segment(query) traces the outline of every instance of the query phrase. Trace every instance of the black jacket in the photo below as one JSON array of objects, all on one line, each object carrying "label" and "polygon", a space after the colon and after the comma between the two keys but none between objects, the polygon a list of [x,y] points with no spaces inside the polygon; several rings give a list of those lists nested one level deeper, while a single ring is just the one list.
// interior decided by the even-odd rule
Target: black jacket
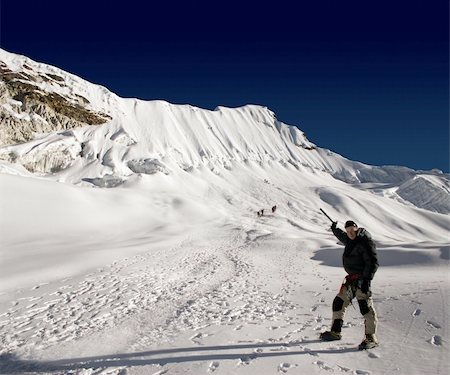
[{"label": "black jacket", "polygon": [[345,232],[338,228],[334,227],[332,230],[335,236],[346,246],[342,258],[345,271],[349,274],[361,274],[364,279],[372,280],[378,268],[378,259],[376,251],[376,246],[369,232],[363,228],[358,229],[356,238],[352,241]]}]

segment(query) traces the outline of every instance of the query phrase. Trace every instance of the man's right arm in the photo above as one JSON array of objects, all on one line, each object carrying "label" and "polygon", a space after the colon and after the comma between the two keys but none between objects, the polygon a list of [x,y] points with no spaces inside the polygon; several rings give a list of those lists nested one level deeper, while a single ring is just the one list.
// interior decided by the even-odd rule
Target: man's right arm
[{"label": "man's right arm", "polygon": [[338,223],[334,222],[331,227],[333,233],[339,241],[340,241],[345,245],[347,244],[348,238],[345,232],[338,228],[337,228],[336,224]]}]

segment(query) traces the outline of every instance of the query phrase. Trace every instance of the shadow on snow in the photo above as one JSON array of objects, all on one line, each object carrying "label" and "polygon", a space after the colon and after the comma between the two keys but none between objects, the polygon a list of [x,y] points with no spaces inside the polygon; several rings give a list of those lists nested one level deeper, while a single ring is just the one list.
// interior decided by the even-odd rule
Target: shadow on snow
[{"label": "shadow on snow", "polygon": [[[379,264],[384,267],[392,266],[411,265],[420,265],[435,264],[438,259],[449,260],[448,248],[446,247],[441,248],[437,247],[433,247],[432,249],[418,250],[400,250],[389,248],[377,248]],[[317,250],[311,259],[313,260],[320,261],[322,265],[334,267],[342,267],[342,263],[343,247],[338,248],[328,247]]]},{"label": "shadow on snow", "polygon": [[[310,340],[296,343],[272,343],[246,344],[222,346],[213,346],[178,348],[157,350],[151,351],[79,358],[65,359],[50,361],[41,361],[23,360],[11,354],[4,355],[0,356],[0,374],[14,374],[43,371],[48,372],[73,371],[79,369],[90,369],[113,367],[128,367],[135,366],[158,365],[162,366],[174,363],[183,363],[201,361],[240,360],[246,361],[261,358],[265,358],[282,356],[328,354],[339,354],[351,352],[358,352],[357,348],[343,348],[316,350],[306,349],[292,351],[281,351],[265,353],[220,353],[220,351],[227,350],[235,350],[280,347],[292,347],[321,342],[320,340]],[[181,353],[194,353],[191,355],[178,355]],[[174,356],[165,357],[164,354],[174,354]],[[210,350],[213,353],[202,353]]]}]

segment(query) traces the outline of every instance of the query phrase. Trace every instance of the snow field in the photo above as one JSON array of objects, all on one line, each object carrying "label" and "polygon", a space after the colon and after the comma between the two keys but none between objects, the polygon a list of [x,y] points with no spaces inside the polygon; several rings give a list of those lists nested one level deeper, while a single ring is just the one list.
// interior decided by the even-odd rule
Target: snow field
[{"label": "snow field", "polygon": [[[173,252],[190,253],[200,248],[202,253],[229,253],[227,272],[217,275],[217,264],[208,261],[204,269],[186,270],[184,257],[172,259],[173,253],[166,254],[172,261],[172,271],[182,271],[184,281],[175,278],[165,283],[161,280],[154,283],[152,289],[161,290],[160,298],[150,299],[144,312],[129,312],[128,317],[98,330],[90,329],[87,337],[60,339],[57,347],[51,345],[45,350],[36,350],[39,361],[23,362],[33,372],[39,368],[46,373],[57,373],[73,371],[80,374],[99,373],[190,373],[255,373],[270,374],[279,372],[300,373],[319,373],[324,369],[330,372],[357,374],[388,373],[393,372],[419,374],[446,370],[448,366],[445,350],[448,334],[447,322],[448,302],[444,299],[449,287],[441,278],[445,270],[435,264],[404,267],[392,266],[381,270],[374,284],[375,302],[380,322],[379,338],[382,346],[369,352],[358,352],[354,346],[363,338],[363,327],[358,308],[349,307],[344,326],[344,339],[337,343],[323,343],[318,340],[318,333],[330,325],[330,305],[343,275],[339,267],[325,267],[310,259],[313,250],[307,248],[308,241],[301,242],[268,236],[248,241],[245,233],[229,227],[223,238],[235,238],[233,245],[242,244],[237,249],[220,242],[202,248],[194,241],[185,241]],[[123,261],[121,266],[130,267],[134,275],[147,268],[148,261],[139,257],[134,261]],[[119,280],[111,279],[110,284],[120,289],[130,281],[126,276]],[[109,273],[117,274],[117,264],[109,270],[105,269],[97,274]],[[418,272],[427,280],[427,287],[415,276]],[[83,298],[84,290],[77,290],[76,298]],[[163,256],[162,252],[153,255],[152,259]],[[149,290],[141,285],[143,294]],[[99,342],[109,344],[96,347]],[[106,324],[108,317],[101,317]],[[123,312],[115,311],[120,317]]]},{"label": "snow field", "polygon": [[[73,204],[58,212],[59,221],[42,220],[40,229],[47,237],[51,229],[57,233],[72,222],[71,241],[76,241],[78,257],[67,253],[71,266],[66,268],[65,276],[52,277],[67,261],[57,253],[67,248],[68,241],[56,246],[48,244],[47,269],[27,280],[25,268],[18,277],[23,284],[4,290],[0,298],[0,329],[2,333],[2,372],[7,373],[143,374],[172,373],[258,374],[342,372],[352,374],[404,373],[412,374],[445,372],[450,367],[445,355],[448,341],[448,249],[442,229],[449,222],[446,216],[408,207],[365,191],[356,189],[320,174],[300,175],[251,165],[233,171],[235,179],[227,169],[218,175],[208,170],[189,174],[182,196],[170,176],[150,177],[142,177],[123,189],[107,190],[76,188],[39,180],[28,201],[20,201],[11,193],[10,210],[19,217],[8,224],[11,231],[32,231],[35,224],[30,217],[50,200],[33,199],[33,194],[50,194],[57,204],[59,194]],[[369,229],[377,241],[381,266],[373,284],[375,304],[380,319],[379,338],[382,346],[369,352],[357,352],[355,348],[363,336],[363,322],[358,309],[349,308],[344,326],[344,339],[336,344],[317,341],[319,332],[330,326],[332,301],[344,276],[340,260],[342,249],[329,231],[329,221],[317,210],[322,207],[341,223],[349,216]],[[26,260],[31,242],[15,240],[10,234],[8,245],[15,249],[12,265]],[[86,217],[92,230],[99,229],[97,241],[86,244],[85,227],[76,225],[78,217]],[[1,175],[2,182],[20,188],[21,183],[30,184],[30,179]],[[66,198],[65,188],[76,189],[88,204]],[[120,210],[122,227],[102,225],[114,220],[115,209]],[[255,212],[263,207],[269,213],[259,219]],[[274,203],[279,208],[273,215],[269,209]],[[147,202],[142,212],[137,208]],[[320,186],[326,179],[327,188]]]}]

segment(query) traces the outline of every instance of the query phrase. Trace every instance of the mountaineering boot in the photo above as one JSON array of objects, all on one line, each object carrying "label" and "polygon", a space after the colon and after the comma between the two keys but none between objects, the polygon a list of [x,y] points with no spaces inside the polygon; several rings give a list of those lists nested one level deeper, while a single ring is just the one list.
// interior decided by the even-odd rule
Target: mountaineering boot
[{"label": "mountaineering boot", "polygon": [[325,331],[320,334],[320,339],[324,341],[332,341],[341,340],[342,336],[340,332],[329,331]]},{"label": "mountaineering boot", "polygon": [[362,341],[358,348],[360,349],[358,350],[365,350],[374,348],[378,346],[378,342],[375,337],[375,335],[370,334],[366,334],[366,338]]}]

